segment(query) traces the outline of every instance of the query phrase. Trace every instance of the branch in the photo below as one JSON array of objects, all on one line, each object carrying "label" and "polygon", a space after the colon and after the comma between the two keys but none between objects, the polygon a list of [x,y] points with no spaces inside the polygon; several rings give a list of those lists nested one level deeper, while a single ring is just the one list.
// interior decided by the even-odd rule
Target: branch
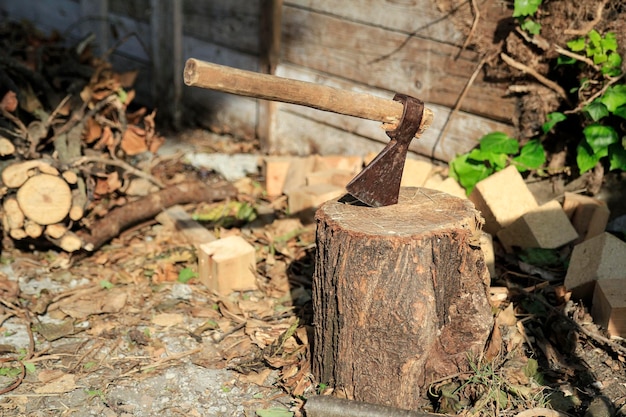
[{"label": "branch", "polygon": [[515,60],[506,54],[502,52],[500,55],[504,62],[510,66],[534,77],[538,81],[542,84],[554,91],[570,105],[569,99],[564,89],[560,85],[540,74],[535,70]]},{"label": "branch", "polygon": [[160,191],[128,203],[113,210],[90,227],[91,233],[81,229],[75,233],[82,239],[85,250],[94,251],[110,240],[118,236],[121,231],[142,221],[153,217],[163,210],[177,204],[197,203],[223,200],[236,195],[236,190],[230,183],[222,182],[207,184],[201,181],[189,181],[170,186]]},{"label": "branch", "polygon": [[83,156],[71,162],[70,166],[75,167],[88,163],[94,162],[103,164],[107,165],[116,166],[123,169],[131,174],[145,179],[151,182],[162,189],[166,186],[164,184],[153,176],[145,172],[140,170],[125,162],[121,160],[107,159],[107,158],[92,156]]}]

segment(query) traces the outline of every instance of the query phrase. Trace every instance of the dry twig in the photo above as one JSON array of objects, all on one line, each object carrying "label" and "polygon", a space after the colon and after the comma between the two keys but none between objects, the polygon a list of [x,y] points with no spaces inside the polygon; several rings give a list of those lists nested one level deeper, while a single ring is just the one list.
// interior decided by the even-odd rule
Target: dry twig
[{"label": "dry twig", "polygon": [[504,62],[508,65],[512,67],[530,75],[542,84],[554,91],[568,103],[569,103],[569,99],[564,89],[560,85],[540,74],[532,68],[515,60],[511,57],[504,53],[501,53],[500,55]]},{"label": "dry twig", "polygon": [[452,119],[456,114],[459,110],[471,86],[474,82],[480,71],[485,63],[491,56],[484,56],[478,64],[474,71],[468,80],[463,89],[456,102],[454,107],[448,115],[443,127],[434,144],[431,150],[431,158],[434,158],[435,150],[439,145],[443,146],[443,142],[446,135],[449,129],[450,123]]},{"label": "dry twig", "polygon": [[609,0],[602,0],[597,6],[595,17],[592,21],[587,22],[583,28],[574,30],[575,29],[568,29],[564,30],[564,34],[569,35],[585,35],[589,32],[601,21],[602,17],[602,13],[605,7]]}]

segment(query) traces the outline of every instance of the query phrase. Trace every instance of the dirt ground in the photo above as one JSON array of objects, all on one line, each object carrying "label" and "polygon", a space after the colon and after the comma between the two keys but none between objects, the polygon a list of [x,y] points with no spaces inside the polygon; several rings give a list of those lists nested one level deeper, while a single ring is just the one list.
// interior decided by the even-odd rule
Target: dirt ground
[{"label": "dirt ground", "polygon": [[[254,416],[269,417],[300,416],[306,398],[319,393],[330,394],[333,390],[314,380],[310,372],[311,288],[315,250],[314,227],[287,214],[285,197],[269,198],[263,193],[261,176],[254,174],[232,182],[237,191],[234,198],[209,204],[189,204],[183,207],[219,237],[238,235],[255,247],[258,290],[219,296],[197,281],[197,251],[180,232],[153,219],[131,227],[88,256],[69,255],[61,250],[22,245],[5,238],[0,259],[0,416]],[[569,253],[565,250],[558,261],[536,268],[496,249],[497,263],[490,296],[497,324],[481,358],[470,358],[471,370],[432,382],[428,396],[422,399],[424,411],[450,415],[485,416],[576,416],[605,417],[626,416],[626,345],[622,339],[610,339],[592,320],[585,304],[570,300],[562,285]],[[468,6],[450,15],[472,40],[468,45],[486,55],[504,51],[538,71],[546,72],[554,52],[531,46],[510,29],[510,10],[503,7],[482,10],[480,23],[472,33],[473,14]],[[585,22],[593,19],[598,1],[586,0],[571,8],[572,2],[548,1],[541,21],[547,41],[561,44],[564,29],[581,29],[580,23],[571,27],[571,21]],[[561,105],[552,92],[535,83],[520,99],[519,127],[522,142],[535,134],[545,115]],[[195,130],[166,140],[193,152],[258,153],[258,144]],[[569,186],[596,187],[595,193],[612,207],[612,221],[625,223],[626,179],[623,174],[610,174],[595,180],[588,176]],[[209,169],[193,168],[179,154],[170,153],[159,167],[217,184],[225,182]],[[625,8],[619,1],[604,1],[611,18],[601,22],[599,28],[619,33],[621,46],[626,45]],[[528,85],[533,84],[525,75],[490,59],[484,68],[488,79]],[[566,189],[565,178],[534,179],[530,189],[541,203]],[[443,11],[455,9],[455,1],[438,1]],[[626,231],[626,224],[615,228]]]},{"label": "dirt ground", "polygon": [[[310,300],[315,228],[285,214],[284,199],[266,200],[253,179],[237,181],[239,202],[249,202],[262,215],[251,221],[230,219],[231,225],[209,225],[219,236],[240,235],[256,247],[259,290],[222,297],[210,292],[195,279],[182,283],[183,271],[196,271],[195,251],[180,233],[153,220],[128,230],[89,257],[75,260],[62,252],[4,248],[0,284],[2,294],[1,383],[6,392],[0,397],[0,415],[13,416],[180,416],[209,416],[300,415],[303,398],[315,394],[318,388],[309,371]],[[498,262],[499,279],[492,287],[510,287],[505,296],[495,288],[492,295],[498,328],[486,350],[484,361],[476,362],[474,372],[433,382],[430,399],[423,398],[424,410],[450,414],[515,415],[525,410],[541,410],[547,406],[567,415],[623,416],[626,402],[626,348],[622,341],[606,339],[582,306],[563,299],[562,287],[518,270],[503,257]],[[483,394],[483,405],[477,406],[482,394],[494,392],[494,388],[508,396],[508,404],[488,401]],[[611,413],[584,414],[595,399],[595,407],[602,409],[602,399],[611,404]],[[202,205],[186,206],[191,213],[207,212]]]}]

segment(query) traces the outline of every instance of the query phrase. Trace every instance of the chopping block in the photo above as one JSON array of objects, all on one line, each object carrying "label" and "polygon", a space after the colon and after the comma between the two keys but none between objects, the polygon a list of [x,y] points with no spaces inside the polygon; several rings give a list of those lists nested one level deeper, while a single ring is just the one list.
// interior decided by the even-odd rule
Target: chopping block
[{"label": "chopping block", "polygon": [[494,325],[488,298],[489,276],[479,244],[481,217],[470,201],[425,188],[401,188],[398,204],[374,208],[356,204],[346,204],[345,198],[332,200],[322,205],[316,213],[317,230],[316,235],[317,251],[313,281],[314,337],[312,368],[317,381],[334,387],[349,399],[364,401],[410,410],[417,407],[432,381],[468,369],[468,355],[479,356]]}]

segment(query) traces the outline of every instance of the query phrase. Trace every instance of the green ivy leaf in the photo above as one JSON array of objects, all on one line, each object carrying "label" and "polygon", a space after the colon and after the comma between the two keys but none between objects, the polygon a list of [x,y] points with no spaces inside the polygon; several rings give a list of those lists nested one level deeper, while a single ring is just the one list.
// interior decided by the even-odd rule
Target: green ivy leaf
[{"label": "green ivy leaf", "polygon": [[533,139],[523,146],[518,157],[513,158],[513,162],[521,173],[531,169],[536,169],[545,163],[546,159],[545,151],[541,143],[538,139]]},{"label": "green ivy leaf", "polygon": [[595,29],[594,29],[592,29],[587,35],[592,45],[597,48],[603,46],[601,45],[602,37]]},{"label": "green ivy leaf", "polygon": [[[527,248],[521,250],[518,256],[523,262],[539,267],[547,268],[548,267],[552,268],[563,267],[563,260],[562,260],[558,250],[554,249],[538,248]],[[533,373],[526,375],[532,377],[537,370],[536,366]]]},{"label": "green ivy leaf", "polygon": [[596,124],[585,127],[583,130],[586,142],[594,153],[597,154],[608,148],[608,146],[619,141],[618,134],[613,127]]},{"label": "green ivy leaf", "polygon": [[483,136],[480,140],[480,147],[481,151],[496,154],[516,154],[519,150],[519,143],[514,139],[502,132],[493,132]]},{"label": "green ivy leaf", "polygon": [[625,105],[617,108],[613,114],[615,115],[623,118],[626,119],[626,105]]},{"label": "green ivy leaf", "polygon": [[544,133],[545,134],[552,130],[553,127],[558,123],[567,119],[566,115],[560,112],[553,112],[546,115],[546,122],[542,125],[542,129]]},{"label": "green ivy leaf", "polygon": [[557,58],[557,66],[560,65],[569,65],[574,64],[579,61],[576,60],[576,59],[568,57],[561,55],[560,54]]},{"label": "green ivy leaf", "polygon": [[514,0],[514,8],[513,17],[518,17],[534,15],[538,9],[541,4],[542,0]]},{"label": "green ivy leaf", "polygon": [[608,153],[610,166],[610,170],[614,170],[618,169],[626,172],[626,150],[621,143],[617,143],[609,146]]},{"label": "green ivy leaf", "polygon": [[574,52],[579,52],[584,50],[586,45],[586,43],[585,39],[581,37],[567,42],[567,45],[570,50]]},{"label": "green ivy leaf", "polygon": [[470,194],[477,182],[489,176],[493,171],[493,169],[489,169],[482,161],[476,161],[468,158],[469,154],[463,154],[458,156],[450,162],[450,176],[456,180],[465,188],[468,195]]},{"label": "green ivy leaf", "polygon": [[607,32],[602,39],[601,38],[600,44],[602,48],[605,52],[612,51],[617,51],[617,49],[618,45],[616,36],[614,32]]},{"label": "green ivy leaf", "polygon": [[622,63],[622,58],[620,54],[616,52],[611,52],[608,56],[607,64],[613,67],[620,68]]},{"label": "green ivy leaf", "polygon": [[618,107],[626,104],[626,84],[620,84],[609,87],[605,92],[600,98],[600,102],[604,104],[607,108],[609,112],[614,113]]},{"label": "green ivy leaf", "polygon": [[609,112],[606,106],[599,101],[598,98],[583,108],[584,111],[587,112],[593,121],[596,122],[601,119],[609,115]]},{"label": "green ivy leaf", "polygon": [[586,172],[593,168],[599,161],[601,157],[597,154],[594,154],[593,151],[584,140],[577,146],[577,151],[576,162],[581,174]]},{"label": "green ivy leaf", "polygon": [[598,50],[594,50],[591,54],[588,53],[589,56],[593,55],[593,60],[594,64],[598,65],[600,64],[604,64],[608,59],[607,55],[600,49],[596,49]]},{"label": "green ivy leaf", "polygon": [[541,31],[541,24],[540,24],[535,21],[531,19],[527,19],[521,24],[521,28],[530,34],[535,35],[539,35]]}]

